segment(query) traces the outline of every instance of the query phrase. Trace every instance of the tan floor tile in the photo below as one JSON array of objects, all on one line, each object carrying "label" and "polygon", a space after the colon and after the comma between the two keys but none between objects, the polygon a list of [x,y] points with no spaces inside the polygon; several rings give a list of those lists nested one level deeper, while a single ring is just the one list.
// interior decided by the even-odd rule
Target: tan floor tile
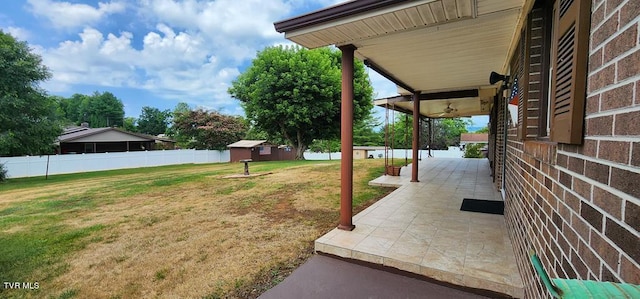
[{"label": "tan floor tile", "polygon": [[356,245],[367,237],[367,235],[353,232],[345,231],[341,231],[329,240],[325,242],[325,244],[342,247],[348,249],[353,249]]},{"label": "tan floor tile", "polygon": [[448,221],[445,221],[439,224],[439,229],[444,230],[452,231],[454,235],[456,232],[461,232],[465,234],[470,231],[470,225],[468,221],[457,221],[460,219],[454,218],[453,218]]},{"label": "tan floor tile", "polygon": [[398,219],[393,218],[389,218],[381,222],[379,226],[377,227],[384,228],[395,228],[403,230],[407,228],[411,223],[409,222],[402,221],[398,221]]},{"label": "tan floor tile", "polygon": [[352,250],[352,258],[358,260],[376,264],[383,264],[383,257],[380,255],[373,254],[356,250]]},{"label": "tan floor tile", "polygon": [[436,280],[454,284],[458,285],[462,285],[463,279],[463,274],[451,272],[433,268],[429,266],[422,265],[420,269],[420,274]]},{"label": "tan floor tile", "polygon": [[464,275],[462,280],[462,284],[468,287],[484,289],[489,289],[493,291],[499,292],[513,296],[514,295],[514,291],[513,287],[506,284],[498,283],[493,281],[489,281],[481,278],[479,278],[473,275]]},{"label": "tan floor tile", "polygon": [[410,261],[403,257],[397,258],[397,259],[393,257],[385,257],[383,261],[383,265],[406,271],[413,273],[420,273],[420,271],[421,267],[419,263],[414,263]]},{"label": "tan floor tile", "polygon": [[376,227],[369,235],[371,236],[380,237],[392,240],[394,241],[400,237],[404,231],[404,229],[403,228],[391,227]]},{"label": "tan floor tile", "polygon": [[385,256],[393,258],[402,260],[406,262],[413,263],[419,265],[421,264],[424,257],[428,251],[428,245],[422,245],[413,243],[395,242],[393,246],[386,252]]},{"label": "tan floor tile", "polygon": [[381,218],[372,216],[370,215],[366,215],[366,216],[359,219],[358,218],[358,223],[372,226],[379,226],[382,222],[386,220],[385,218]]},{"label": "tan floor tile", "polygon": [[452,250],[444,250],[440,248],[434,247],[433,243],[429,248],[422,261],[421,266],[450,272],[463,274],[465,255],[460,253]]},{"label": "tan floor tile", "polygon": [[369,235],[371,232],[377,228],[377,226],[370,225],[357,222],[358,221],[354,221],[355,228],[354,228],[352,232],[365,235]]},{"label": "tan floor tile", "polygon": [[426,245],[430,244],[435,235],[437,231],[437,228],[421,225],[411,225],[404,231],[397,241],[400,242],[405,242],[417,244]]},{"label": "tan floor tile", "polygon": [[389,239],[388,238],[372,236],[370,235],[357,244],[357,250],[363,252],[379,255],[384,255],[393,245],[395,240]]},{"label": "tan floor tile", "polygon": [[511,285],[511,275],[500,270],[503,270],[488,265],[483,269],[470,268],[465,266],[463,272],[464,276],[472,277],[483,280],[497,283],[505,285]]},{"label": "tan floor tile", "polygon": [[337,246],[325,244],[322,244],[319,248],[317,245],[319,244],[316,244],[316,252],[321,252],[331,254],[342,257],[347,258],[351,258],[352,250]]}]

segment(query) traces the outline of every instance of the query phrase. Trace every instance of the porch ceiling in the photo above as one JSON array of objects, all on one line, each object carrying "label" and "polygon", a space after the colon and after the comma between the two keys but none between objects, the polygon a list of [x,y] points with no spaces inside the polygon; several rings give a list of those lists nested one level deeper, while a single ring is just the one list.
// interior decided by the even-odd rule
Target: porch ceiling
[{"label": "porch ceiling", "polygon": [[[508,59],[523,18],[523,11],[528,11],[533,0],[473,0],[381,1],[360,0],[349,2],[290,19],[275,23],[276,30],[284,32],[287,39],[308,48],[314,48],[331,45],[338,46],[352,44],[357,48],[356,57],[404,88],[399,88],[399,93],[405,95],[413,91],[424,93],[467,90],[478,90],[478,96],[457,98],[455,93],[451,93],[451,98],[432,100],[421,100],[421,115],[428,117],[452,117],[439,115],[450,104],[458,110],[456,116],[484,115],[490,112],[482,103],[491,102],[497,87],[489,85],[488,80],[491,71],[506,73],[508,69]],[[401,107],[412,112],[412,104],[398,102]]]}]

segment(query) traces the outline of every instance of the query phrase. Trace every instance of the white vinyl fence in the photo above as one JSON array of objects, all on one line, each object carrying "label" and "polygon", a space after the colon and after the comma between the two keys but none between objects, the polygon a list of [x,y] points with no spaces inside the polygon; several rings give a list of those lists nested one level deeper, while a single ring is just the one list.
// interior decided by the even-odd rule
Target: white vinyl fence
[{"label": "white vinyl fence", "polygon": [[131,168],[148,167],[168,165],[203,163],[218,163],[230,161],[230,154],[228,150],[223,151],[209,150],[160,150],[156,151],[124,152],[83,154],[75,154],[40,156],[8,157],[0,157],[0,164],[4,164],[8,177],[13,178],[40,176],[49,175],[98,171]]},{"label": "white vinyl fence", "polygon": [[[169,150],[84,154],[75,154],[40,156],[8,157],[0,157],[0,164],[4,164],[9,178],[31,177],[38,176],[75,173],[132,168],[149,167],[169,165],[204,163],[222,163],[230,161],[230,154],[228,150],[223,151],[209,150],[191,150]],[[341,153],[318,153],[304,152],[306,160],[337,160],[341,159]],[[461,158],[464,153],[457,148],[453,147],[448,150],[431,150],[432,156],[437,157],[450,157]],[[393,153],[393,159],[404,159],[406,154],[410,159],[412,154],[411,150],[395,149]],[[384,150],[379,150],[368,152],[376,159],[384,158]],[[427,158],[427,150],[421,150],[421,158]],[[391,158],[391,149],[388,156]]]},{"label": "white vinyl fence", "polygon": [[[431,150],[431,156],[439,158],[462,158],[464,155],[464,151],[462,151],[457,147],[450,147],[449,150]],[[342,157],[340,152],[334,153],[319,153],[305,152],[304,155],[306,160],[338,160]],[[405,157],[412,158],[412,150],[410,149],[407,150],[403,149],[395,149],[393,150],[389,150],[389,159],[391,159],[393,154],[393,159],[405,159]],[[376,159],[384,159],[384,150],[376,150],[374,151],[369,151],[367,155],[372,155]],[[429,155],[427,150],[420,150],[419,157],[425,158]]]}]

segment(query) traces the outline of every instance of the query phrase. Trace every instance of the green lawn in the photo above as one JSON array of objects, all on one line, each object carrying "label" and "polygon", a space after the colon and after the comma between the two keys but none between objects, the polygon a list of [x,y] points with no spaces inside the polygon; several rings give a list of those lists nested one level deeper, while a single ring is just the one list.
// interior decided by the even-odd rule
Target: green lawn
[{"label": "green lawn", "polygon": [[[242,174],[243,164],[235,163],[168,166],[43,177],[12,179],[0,186],[0,281],[39,282],[38,290],[11,290],[0,288],[0,298],[78,298],[99,297],[110,298],[155,297],[255,297],[278,281],[310,255],[313,240],[335,227],[338,219],[339,197],[339,161],[287,161],[283,162],[255,162],[250,164],[252,174],[267,174],[251,178],[227,179],[228,174]],[[355,161],[354,180],[354,207],[361,210],[391,190],[369,186],[368,181],[382,174],[384,165],[382,159]]]}]

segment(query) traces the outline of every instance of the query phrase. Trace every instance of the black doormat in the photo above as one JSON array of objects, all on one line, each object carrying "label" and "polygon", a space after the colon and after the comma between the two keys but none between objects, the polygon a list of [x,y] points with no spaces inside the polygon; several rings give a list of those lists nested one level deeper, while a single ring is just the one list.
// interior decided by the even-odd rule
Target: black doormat
[{"label": "black doormat", "polygon": [[460,210],[465,211],[495,214],[504,215],[504,202],[502,201],[483,200],[477,199],[472,199],[464,198]]}]

